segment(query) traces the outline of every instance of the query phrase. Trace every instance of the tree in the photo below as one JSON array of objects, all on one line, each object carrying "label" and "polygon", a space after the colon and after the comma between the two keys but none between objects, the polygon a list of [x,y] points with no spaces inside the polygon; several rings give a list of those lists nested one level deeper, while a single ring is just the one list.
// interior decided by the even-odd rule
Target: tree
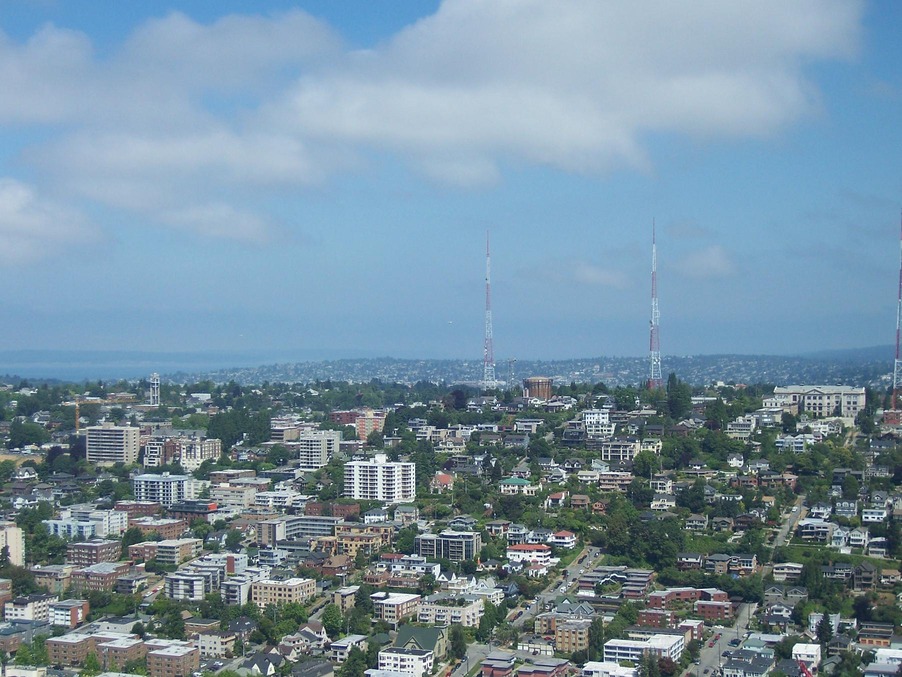
[{"label": "tree", "polygon": [[146,632],[145,626],[142,622],[138,621],[133,625],[131,629],[131,633],[138,636],[139,638],[144,639]]},{"label": "tree", "polygon": [[375,591],[372,585],[363,583],[355,594],[355,608],[369,615],[373,614],[374,606],[371,596]]},{"label": "tree", "polygon": [[345,623],[340,610],[336,604],[328,604],[324,609],[322,616],[322,623],[325,630],[331,639],[338,639],[342,628]]},{"label": "tree", "polygon": [[660,677],[661,675],[657,656],[650,652],[643,654],[638,666],[639,677]]},{"label": "tree", "polygon": [[677,378],[675,373],[671,372],[668,378],[667,386],[666,390],[667,394],[667,406],[670,417],[675,420],[679,420],[686,416],[692,409],[691,394],[692,396],[691,387],[687,384],[682,382]]},{"label": "tree", "polygon": [[242,533],[236,529],[231,529],[226,533],[225,544],[226,548],[231,551],[236,552],[240,550],[243,537]]},{"label": "tree", "polygon": [[349,652],[346,660],[338,672],[338,677],[364,677],[367,668],[366,655],[358,646],[353,646]]},{"label": "tree", "polygon": [[661,465],[659,457],[654,453],[648,450],[637,453],[633,460],[633,475],[638,478],[649,478],[652,472],[660,469]]},{"label": "tree", "polygon": [[848,473],[843,480],[842,485],[842,490],[843,498],[849,500],[857,500],[860,487],[859,480],[850,473]]},{"label": "tree", "polygon": [[20,421],[17,419],[10,424],[9,433],[8,449],[14,449],[33,444],[42,444],[50,439],[50,435],[44,427],[28,421]]},{"label": "tree", "polygon": [[87,654],[81,671],[81,675],[88,677],[100,674],[103,670],[99,660],[95,652],[92,651]]},{"label": "tree", "polygon": [[450,635],[450,647],[449,649],[451,657],[460,660],[466,656],[467,647],[465,631],[460,624],[455,624],[451,626]]},{"label": "tree", "polygon": [[824,645],[828,644],[833,635],[833,630],[829,618],[829,614],[825,611],[816,628],[816,635],[818,642]]},{"label": "tree", "polygon": [[412,554],[415,549],[415,539],[418,532],[416,526],[410,526],[402,529],[398,532],[395,543],[395,547],[398,552],[406,554]]}]

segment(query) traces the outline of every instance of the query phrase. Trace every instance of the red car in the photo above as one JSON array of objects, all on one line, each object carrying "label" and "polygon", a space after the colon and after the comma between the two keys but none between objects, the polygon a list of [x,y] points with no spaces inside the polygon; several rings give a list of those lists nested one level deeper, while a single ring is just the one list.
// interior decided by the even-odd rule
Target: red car
[{"label": "red car", "polygon": [[710,648],[714,646],[714,641],[710,641],[707,646]]}]

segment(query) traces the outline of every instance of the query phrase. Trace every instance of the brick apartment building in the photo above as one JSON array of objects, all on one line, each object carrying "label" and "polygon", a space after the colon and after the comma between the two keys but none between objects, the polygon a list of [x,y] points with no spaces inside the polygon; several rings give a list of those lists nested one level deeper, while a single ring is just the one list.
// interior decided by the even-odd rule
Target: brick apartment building
[{"label": "brick apartment building", "polygon": [[72,571],[71,584],[73,589],[82,593],[86,592],[99,591],[109,592],[115,589],[119,578],[129,573],[131,566],[129,562],[116,563],[112,562],[103,562]]},{"label": "brick apartment building", "polygon": [[83,567],[104,562],[115,562],[119,560],[122,552],[122,545],[120,541],[100,539],[92,539],[84,542],[71,543],[67,548],[67,562],[78,567]]}]

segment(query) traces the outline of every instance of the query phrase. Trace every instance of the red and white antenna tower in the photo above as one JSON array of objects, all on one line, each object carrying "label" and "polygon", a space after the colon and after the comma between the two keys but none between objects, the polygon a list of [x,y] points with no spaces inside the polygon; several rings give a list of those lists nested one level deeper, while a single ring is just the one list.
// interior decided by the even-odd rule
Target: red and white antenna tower
[{"label": "red and white antenna tower", "polygon": [[660,315],[658,303],[656,272],[657,268],[656,257],[656,236],[655,225],[653,220],[652,262],[651,281],[651,306],[649,352],[650,356],[649,375],[647,385],[649,389],[661,388],[663,383],[659,337],[659,325]]},{"label": "red and white antenna tower", "polygon": [[893,377],[893,389],[892,394],[891,407],[894,412],[898,412],[897,402],[900,391],[902,388],[902,356],[900,356],[900,334],[902,334],[902,218],[900,218],[900,262],[899,281],[897,303],[897,313],[894,366]]},{"label": "red and white antenna tower", "polygon": [[489,235],[487,231],[486,238],[486,266],[485,289],[485,322],[484,355],[483,387],[487,389],[494,389],[497,385],[495,370],[495,364],[493,346],[493,332],[491,302],[490,260]]}]

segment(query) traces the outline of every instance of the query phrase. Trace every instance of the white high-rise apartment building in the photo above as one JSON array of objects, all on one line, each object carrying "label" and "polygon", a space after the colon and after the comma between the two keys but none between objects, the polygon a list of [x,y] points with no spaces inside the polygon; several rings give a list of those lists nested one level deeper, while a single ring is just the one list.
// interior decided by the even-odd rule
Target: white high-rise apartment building
[{"label": "white high-rise apartment building", "polygon": [[188,475],[172,475],[168,473],[161,474],[147,474],[137,475],[132,478],[133,491],[136,501],[145,501],[156,502],[166,507],[178,502],[196,498],[203,483]]},{"label": "white high-rise apartment building", "polygon": [[17,566],[24,566],[24,554],[25,550],[23,530],[13,522],[0,522],[0,552],[4,547],[8,548],[10,563]]},{"label": "white high-rise apartment building", "polygon": [[613,435],[615,427],[610,421],[609,410],[605,409],[592,409],[583,411],[583,421],[586,432],[589,437],[609,437]]},{"label": "white high-rise apartment building", "polygon": [[339,450],[343,432],[335,430],[313,430],[302,432],[292,446],[298,450],[299,468],[306,471],[313,471],[325,466]]},{"label": "white high-rise apartment building", "polygon": [[137,463],[138,459],[140,443],[140,431],[138,427],[124,426],[117,426],[109,423],[98,426],[91,426],[86,429],[86,460],[97,465],[112,465],[116,463],[132,464]]},{"label": "white high-rise apartment building", "polygon": [[414,501],[416,493],[416,479],[415,464],[411,462],[388,462],[386,454],[376,454],[372,460],[347,462],[344,467],[344,496],[356,499],[382,501],[388,503],[405,503]]}]

